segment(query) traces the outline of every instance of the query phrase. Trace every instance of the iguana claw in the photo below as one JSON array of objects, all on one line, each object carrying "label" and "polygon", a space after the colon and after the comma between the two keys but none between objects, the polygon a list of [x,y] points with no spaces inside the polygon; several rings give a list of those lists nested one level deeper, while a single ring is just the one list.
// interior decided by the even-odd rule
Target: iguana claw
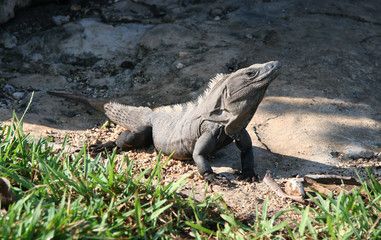
[{"label": "iguana claw", "polygon": [[225,185],[230,185],[231,183],[229,179],[227,177],[220,174],[212,173],[205,173],[203,177],[203,178],[208,184]]},{"label": "iguana claw", "polygon": [[113,141],[109,141],[111,142],[107,142],[103,144],[94,144],[89,146],[89,148],[90,152],[95,153],[99,153],[106,150],[106,151],[111,150],[116,147],[117,147],[116,143]]},{"label": "iguana claw", "polygon": [[259,180],[259,178],[257,174],[253,173],[241,173],[237,178],[237,180],[244,181],[251,183],[254,182],[258,182]]}]

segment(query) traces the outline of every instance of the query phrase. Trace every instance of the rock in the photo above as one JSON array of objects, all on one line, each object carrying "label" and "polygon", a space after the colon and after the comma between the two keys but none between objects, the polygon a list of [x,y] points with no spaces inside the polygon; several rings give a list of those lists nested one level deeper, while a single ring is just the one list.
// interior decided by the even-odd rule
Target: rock
[{"label": "rock", "polygon": [[4,88],[3,86],[3,91],[7,93],[11,93],[15,92],[15,87],[9,84],[5,84]]},{"label": "rock", "polygon": [[9,82],[17,88],[26,89],[30,88],[33,89],[45,89],[49,90],[60,89],[65,89],[67,84],[66,79],[64,76],[56,76],[37,74],[25,74],[20,76],[19,76],[9,80]]},{"label": "rock", "polygon": [[[102,59],[111,59],[117,57],[121,57],[135,54],[135,50],[139,40],[145,34],[146,30],[152,28],[152,25],[131,23],[127,24],[119,24],[115,26],[102,23],[100,19],[94,18],[80,19],[78,22],[65,24],[64,27],[65,31],[70,32],[72,36],[60,39],[58,47],[62,53],[77,57],[84,54],[93,56]],[[58,46],[49,46],[52,48],[56,48]]]},{"label": "rock", "polygon": [[126,60],[127,61],[123,61],[120,65],[121,68],[129,69],[133,69],[135,66],[135,65],[132,61]]},{"label": "rock", "polygon": [[[184,47],[188,45],[192,45],[199,41],[203,37],[199,33],[178,24],[160,24],[151,29],[148,30],[143,37],[140,42],[141,46],[143,46],[147,49],[151,50],[160,48],[161,47],[175,46],[178,48]],[[163,36],[167,36],[164,39]]]},{"label": "rock", "polygon": [[108,7],[102,9],[102,14],[106,21],[113,22],[141,22],[146,19],[150,19],[150,18],[154,17],[150,9],[147,5],[140,4],[136,2],[132,1],[120,1]]},{"label": "rock", "polygon": [[263,41],[265,45],[272,45],[276,44],[279,40],[279,37],[277,32],[273,30],[269,30],[271,31],[268,31],[263,40]]},{"label": "rock", "polygon": [[37,54],[33,54],[31,57],[31,60],[34,62],[38,62],[43,60],[43,58],[42,54],[41,54],[35,53]]},{"label": "rock", "polygon": [[222,9],[218,8],[213,8],[215,9],[212,9],[209,13],[210,16],[214,18],[218,16],[221,17],[223,13]]},{"label": "rock", "polygon": [[300,196],[305,197],[306,195],[306,194],[304,190],[303,183],[304,180],[301,178],[293,178],[289,180],[288,180],[285,185],[285,192],[290,195],[296,196]]},{"label": "rock", "polygon": [[335,158],[338,158],[340,155],[340,153],[336,151],[332,151],[331,153],[330,151],[330,155]]},{"label": "rock", "polygon": [[23,98],[25,94],[24,92],[15,92],[11,95],[17,100],[19,100]]},{"label": "rock", "polygon": [[185,57],[189,54],[187,52],[181,51],[179,53],[179,57]]},{"label": "rock", "polygon": [[185,65],[183,63],[179,62],[175,65],[177,69],[181,69],[185,67]]},{"label": "rock", "polygon": [[0,98],[0,106],[3,107],[8,105],[9,104],[9,100],[8,100],[4,98]]},{"label": "rock", "polygon": [[10,187],[11,187],[10,181],[7,179],[3,177],[0,177],[0,196],[1,208],[7,208],[8,206],[16,201],[16,197],[12,191]]},{"label": "rock", "polygon": [[69,111],[65,113],[66,116],[70,118],[77,116],[77,113],[74,111]]},{"label": "rock", "polygon": [[7,49],[11,49],[15,47],[16,47],[17,43],[17,39],[16,37],[12,35],[7,32],[5,32],[1,35],[0,40],[0,46],[2,45],[3,47]]},{"label": "rock", "polygon": [[114,86],[115,84],[115,78],[113,77],[107,77],[105,78],[95,78],[90,80],[89,85],[92,87],[97,88],[101,88],[106,85],[107,86]]},{"label": "rock", "polygon": [[8,21],[9,19],[13,18],[15,14],[14,12],[15,8],[21,8],[29,5],[32,1],[33,0],[4,0],[0,2],[0,23],[4,23]]},{"label": "rock", "polygon": [[353,146],[348,146],[344,153],[344,159],[357,159],[362,158],[369,159],[373,157],[374,153],[374,152],[368,149],[365,149],[361,147]]},{"label": "rock", "polygon": [[69,22],[70,20],[70,16],[64,16],[58,15],[60,16],[54,16],[52,17],[55,24],[59,26]]}]

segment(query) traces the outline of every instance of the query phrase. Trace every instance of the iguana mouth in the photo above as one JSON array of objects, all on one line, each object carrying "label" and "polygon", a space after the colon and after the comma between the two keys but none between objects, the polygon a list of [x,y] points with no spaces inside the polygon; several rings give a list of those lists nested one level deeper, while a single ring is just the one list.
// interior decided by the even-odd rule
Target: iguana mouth
[{"label": "iguana mouth", "polygon": [[253,82],[250,82],[251,84],[261,82],[265,80],[267,81],[271,81],[277,77],[280,74],[281,70],[281,63],[277,61],[275,61],[270,63],[265,66],[266,71],[262,74],[256,77],[255,78]]}]

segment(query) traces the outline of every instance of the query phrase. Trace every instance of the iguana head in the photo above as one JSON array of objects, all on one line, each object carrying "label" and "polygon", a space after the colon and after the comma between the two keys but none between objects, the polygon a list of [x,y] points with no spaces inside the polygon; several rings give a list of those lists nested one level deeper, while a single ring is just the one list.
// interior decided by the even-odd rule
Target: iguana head
[{"label": "iguana head", "polygon": [[227,99],[233,103],[243,98],[244,99],[250,98],[254,95],[256,97],[258,92],[262,92],[263,88],[267,88],[271,81],[275,79],[280,73],[281,65],[278,61],[273,61],[268,63],[260,64],[255,64],[248,67],[240,69],[233,73],[231,73],[225,81],[227,90]]},{"label": "iguana head", "polygon": [[225,132],[230,136],[235,139],[239,138],[241,130],[245,128],[253,116],[258,106],[262,100],[266,90],[270,83],[279,75],[281,68],[281,63],[277,61],[273,61],[262,64],[255,64],[237,71],[226,76],[224,81],[225,87],[222,99],[224,111],[228,112],[229,117],[228,122],[225,126]]}]

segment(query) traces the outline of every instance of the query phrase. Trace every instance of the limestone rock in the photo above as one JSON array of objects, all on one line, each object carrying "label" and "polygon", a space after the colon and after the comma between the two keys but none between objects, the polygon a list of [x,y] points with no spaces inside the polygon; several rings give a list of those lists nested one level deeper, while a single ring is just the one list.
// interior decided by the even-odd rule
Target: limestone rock
[{"label": "limestone rock", "polygon": [[15,13],[15,8],[21,8],[29,5],[30,3],[31,5],[32,0],[5,0],[0,2],[0,23],[4,23],[8,21],[10,19],[14,17]]}]

